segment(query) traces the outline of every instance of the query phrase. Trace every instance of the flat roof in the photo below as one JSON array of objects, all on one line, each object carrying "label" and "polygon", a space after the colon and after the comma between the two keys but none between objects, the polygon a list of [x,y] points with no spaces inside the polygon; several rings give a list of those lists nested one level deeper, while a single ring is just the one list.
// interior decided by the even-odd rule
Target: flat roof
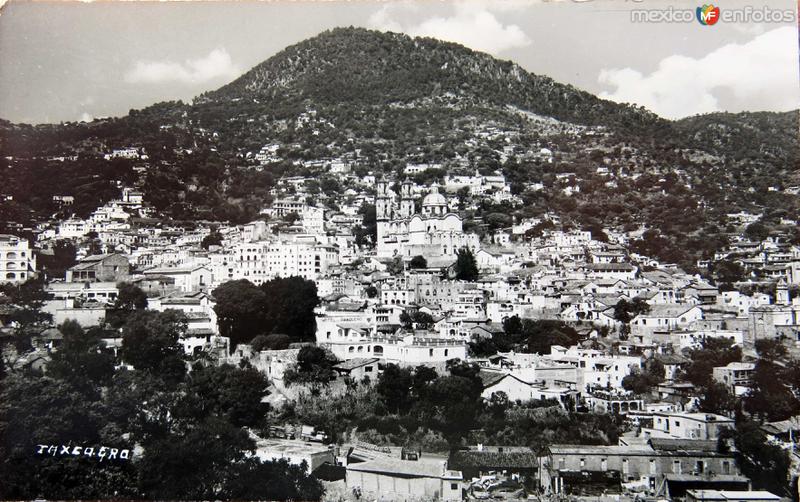
[{"label": "flat roof", "polygon": [[767,491],[751,491],[729,490],[705,490],[699,489],[697,490],[687,490],[687,494],[696,499],[711,500],[781,500],[779,496]]}]

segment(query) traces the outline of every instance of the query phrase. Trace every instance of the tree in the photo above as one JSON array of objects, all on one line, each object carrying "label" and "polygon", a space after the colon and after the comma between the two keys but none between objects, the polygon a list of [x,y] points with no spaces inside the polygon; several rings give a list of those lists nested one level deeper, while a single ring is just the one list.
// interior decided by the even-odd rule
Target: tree
[{"label": "tree", "polygon": [[288,349],[291,342],[291,337],[283,334],[275,334],[265,335],[258,335],[251,340],[250,344],[253,351],[258,352],[266,350],[281,350]]},{"label": "tree", "polygon": [[264,323],[264,307],[267,301],[267,297],[264,291],[247,280],[227,281],[214,289],[212,294],[216,302],[214,309],[218,319],[220,335],[230,337],[231,343],[231,350],[240,343],[247,343],[255,336],[265,332]]},{"label": "tree", "polygon": [[40,268],[46,272],[48,278],[65,278],[65,271],[76,264],[76,248],[72,240],[57,240],[52,247],[52,254],[40,253],[37,258],[37,263]]},{"label": "tree", "polygon": [[187,327],[183,313],[171,310],[162,313],[153,311],[137,311],[129,317],[122,329],[122,342],[120,353],[123,360],[138,370],[150,372],[161,377],[166,381],[175,382],[182,380],[186,370],[183,358],[183,350],[178,340],[185,334]]},{"label": "tree", "polygon": [[118,291],[118,295],[115,304],[115,308],[129,310],[141,310],[147,308],[147,297],[143,290],[134,284],[127,282],[122,282],[117,285]]},{"label": "tree", "polygon": [[477,280],[479,273],[476,261],[472,251],[467,248],[461,248],[457,253],[457,259],[455,265],[455,274],[457,279],[471,282]]},{"label": "tree", "polygon": [[532,353],[549,354],[553,345],[558,345],[568,347],[577,344],[580,339],[579,335],[575,329],[559,321],[523,319],[522,337],[526,342],[526,350]]},{"label": "tree", "polygon": [[717,283],[728,287],[732,287],[732,284],[744,280],[745,275],[745,271],[742,265],[731,260],[722,260],[714,263],[711,271]]},{"label": "tree", "polygon": [[701,412],[727,415],[737,410],[737,402],[736,397],[729,392],[727,386],[718,382],[713,382],[706,387],[702,388],[699,394],[701,396],[698,407]]},{"label": "tree", "polygon": [[403,260],[400,256],[395,256],[387,265],[387,272],[393,275],[398,275],[404,273],[405,267]]},{"label": "tree", "polygon": [[745,229],[744,234],[751,240],[756,242],[760,242],[766,239],[769,235],[769,229],[762,222],[758,221],[748,225]]},{"label": "tree", "polygon": [[629,324],[632,319],[639,315],[647,313],[650,311],[650,306],[641,297],[637,297],[629,302],[624,299],[619,300],[614,307],[614,319],[624,324]]},{"label": "tree", "polygon": [[44,282],[40,279],[33,279],[21,284],[0,284],[0,291],[10,299],[10,312],[8,319],[14,327],[13,340],[18,352],[23,352],[31,347],[31,338],[42,333],[46,329],[50,327],[52,320],[52,315],[41,310],[48,296],[44,290]]},{"label": "tree", "polygon": [[422,255],[417,255],[410,260],[409,264],[410,268],[415,269],[422,269],[427,268],[427,261]]},{"label": "tree", "polygon": [[644,371],[637,369],[630,374],[623,378],[621,383],[623,388],[636,394],[646,394],[650,392],[652,388],[658,385],[664,381],[665,373],[665,369],[662,363],[655,359],[651,359],[646,362]]},{"label": "tree", "polygon": [[222,235],[218,231],[213,231],[207,235],[202,239],[201,243],[201,247],[206,250],[213,246],[221,246],[223,239]]},{"label": "tree", "polygon": [[720,436],[720,443],[724,444],[731,436],[734,440],[736,461],[743,474],[753,482],[753,488],[767,490],[782,496],[790,496],[787,482],[789,470],[791,463],[787,452],[778,446],[769,444],[758,423],[750,420],[741,420],[737,422],[734,430],[729,430]]},{"label": "tree", "polygon": [[502,320],[503,329],[506,334],[511,335],[516,335],[522,333],[523,326],[521,320],[519,316],[515,314],[515,315]]},{"label": "tree", "polygon": [[800,412],[800,401],[791,387],[792,379],[791,375],[792,365],[785,368],[775,363],[786,356],[787,350],[780,340],[774,339],[762,339],[756,341],[755,345],[759,358],[755,365],[750,388],[743,399],[743,405],[745,410],[753,415],[771,421],[778,421],[787,419]]},{"label": "tree", "polygon": [[130,313],[136,310],[141,310],[147,308],[147,297],[144,291],[134,284],[127,282],[122,282],[117,285],[118,291],[117,298],[112,308],[107,310],[106,317],[106,321],[112,328],[119,328],[124,324]]},{"label": "tree", "polygon": [[94,327],[86,331],[75,321],[67,320],[59,328],[63,336],[62,345],[52,354],[52,358],[46,367],[49,375],[72,384],[75,388],[87,392],[99,392],[100,388],[109,384],[114,372],[114,357],[113,352],[107,350],[102,340],[104,334],[100,328]]},{"label": "tree", "polygon": [[707,388],[713,383],[712,376],[713,368],[719,366],[725,366],[731,362],[740,362],[742,358],[742,354],[741,347],[735,346],[733,340],[722,338],[704,338],[702,348],[690,350],[688,354],[691,361],[680,377],[684,380],[687,380],[698,387]]},{"label": "tree", "polygon": [[104,461],[85,457],[69,458],[36,454],[40,445],[102,445],[119,448],[130,448],[131,444],[109,427],[103,403],[74,388],[69,382],[53,378],[22,375],[5,378],[0,399],[0,431],[4,440],[0,444],[0,499],[34,499],[38,497],[73,499],[100,499],[122,496],[135,498],[136,474],[132,462]]},{"label": "tree", "polygon": [[333,366],[337,361],[334,355],[320,347],[312,346],[304,346],[299,350],[295,366],[285,372],[284,379],[287,383],[300,383],[327,384],[334,378],[335,374],[333,370]]},{"label": "tree", "polygon": [[377,230],[376,209],[373,204],[363,203],[358,213],[362,215],[362,224],[354,229],[354,233],[356,244],[360,246],[374,246],[377,241]]},{"label": "tree", "polygon": [[411,403],[411,393],[413,377],[410,371],[395,364],[388,364],[378,379],[375,390],[390,413],[408,413]]},{"label": "tree", "polygon": [[260,287],[264,294],[265,302],[263,321],[268,333],[277,333],[286,334],[296,341],[313,341],[316,333],[316,322],[314,310],[319,303],[316,285],[313,281],[294,276],[286,278],[277,278],[266,282]]},{"label": "tree", "polygon": [[222,418],[211,416],[200,420],[176,422],[170,434],[154,437],[144,443],[144,454],[137,462],[140,489],[147,498],[158,499],[190,498],[195,499],[224,499],[227,480],[234,479],[241,466],[246,462],[246,452],[253,452],[255,444],[244,429],[233,426]]},{"label": "tree", "polygon": [[240,368],[227,364],[217,366],[208,366],[196,365],[188,376],[186,384],[187,392],[181,407],[181,414],[188,419],[210,416],[223,417],[230,423],[238,427],[256,427],[263,424],[265,415],[270,407],[261,401],[267,394],[268,381],[262,373],[251,367]]},{"label": "tree", "polygon": [[410,329],[415,326],[418,329],[428,329],[433,326],[434,320],[432,316],[425,312],[415,311],[410,314],[404,310],[400,316],[400,320],[406,329]]}]

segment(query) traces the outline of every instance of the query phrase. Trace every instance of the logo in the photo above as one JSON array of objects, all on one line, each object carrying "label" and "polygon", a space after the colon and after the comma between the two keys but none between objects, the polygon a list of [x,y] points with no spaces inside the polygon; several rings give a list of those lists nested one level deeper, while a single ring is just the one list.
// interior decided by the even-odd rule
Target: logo
[{"label": "logo", "polygon": [[713,25],[717,23],[720,17],[720,11],[719,7],[714,7],[712,3],[708,5],[704,4],[702,7],[697,7],[696,11],[696,15],[697,19],[702,25],[707,26]]}]

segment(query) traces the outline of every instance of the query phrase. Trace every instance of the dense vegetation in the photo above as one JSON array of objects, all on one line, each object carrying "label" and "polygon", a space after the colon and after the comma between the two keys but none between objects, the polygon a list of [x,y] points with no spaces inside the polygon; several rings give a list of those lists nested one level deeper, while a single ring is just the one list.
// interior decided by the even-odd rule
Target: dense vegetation
[{"label": "dense vegetation", "polygon": [[[31,369],[13,372],[3,378],[0,399],[0,494],[1,499],[65,498],[76,499],[146,498],[155,499],[319,499],[323,490],[321,484],[302,469],[284,461],[264,462],[254,455],[256,445],[247,430],[264,430],[268,406],[262,403],[269,382],[254,368],[206,365],[202,360],[195,361],[189,373],[178,341],[186,326],[175,313],[133,312],[123,324],[122,355],[134,369],[115,368],[115,356],[102,340],[110,334],[98,327],[85,330],[70,320],[60,327],[65,340],[48,365],[46,374]],[[133,450],[132,457],[127,460],[79,456],[37,455],[42,444],[98,449],[102,447]]]}]

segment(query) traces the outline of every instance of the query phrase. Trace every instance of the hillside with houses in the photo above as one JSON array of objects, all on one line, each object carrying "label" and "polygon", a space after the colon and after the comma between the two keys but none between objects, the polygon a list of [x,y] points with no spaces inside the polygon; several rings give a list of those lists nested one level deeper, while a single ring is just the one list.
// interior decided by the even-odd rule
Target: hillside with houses
[{"label": "hillside with houses", "polygon": [[[0,338],[2,345],[0,420],[0,498],[99,498],[355,500],[379,498],[441,500],[591,497],[777,502],[795,493],[800,459],[795,451],[800,424],[800,186],[796,112],[715,114],[668,122],[639,107],[615,104],[455,44],[351,28],[332,30],[288,48],[228,85],[188,102],[161,103],[120,118],[40,126],[0,122]],[[121,457],[98,464],[99,444]],[[73,460],[62,462],[61,441]]]}]

